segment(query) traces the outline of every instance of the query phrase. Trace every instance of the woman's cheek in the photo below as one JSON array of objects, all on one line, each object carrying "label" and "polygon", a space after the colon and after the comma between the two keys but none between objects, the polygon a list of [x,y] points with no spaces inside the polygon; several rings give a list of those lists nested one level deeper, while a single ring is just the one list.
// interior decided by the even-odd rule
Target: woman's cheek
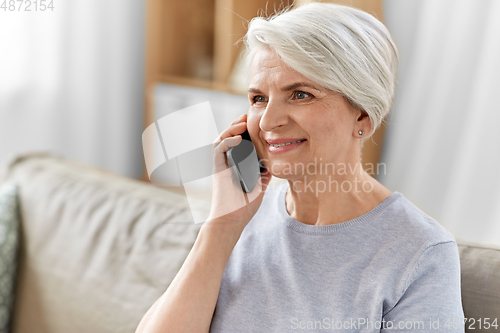
[{"label": "woman's cheek", "polygon": [[258,116],[255,112],[249,111],[247,115],[247,129],[256,148],[257,154],[261,157],[262,157],[264,153],[264,149],[262,140],[260,136],[261,133],[259,125],[260,120],[260,116]]},{"label": "woman's cheek", "polygon": [[258,138],[260,130],[259,125],[259,119],[255,112],[253,112],[250,110],[247,115],[247,128],[252,138]]}]

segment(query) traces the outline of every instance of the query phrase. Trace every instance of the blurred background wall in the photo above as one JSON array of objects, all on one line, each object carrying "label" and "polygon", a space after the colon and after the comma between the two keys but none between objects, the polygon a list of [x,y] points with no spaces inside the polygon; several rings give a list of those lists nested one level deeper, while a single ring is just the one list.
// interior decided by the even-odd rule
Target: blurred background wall
[{"label": "blurred background wall", "polygon": [[27,4],[14,1],[16,10],[0,9],[0,162],[4,162],[10,155],[26,151],[50,151],[68,158],[130,177],[139,177],[143,169],[141,138],[143,123],[143,109],[145,5],[143,1],[131,0],[53,0],[53,9],[36,10],[33,4],[26,12]]},{"label": "blurred background wall", "polygon": [[389,120],[381,161],[387,165],[387,173],[379,175],[379,180],[390,189],[399,191],[452,232],[457,239],[500,245],[500,175],[497,169],[500,165],[499,133],[500,111],[498,100],[500,89],[500,1],[492,0],[384,0],[384,8],[386,23],[400,49],[400,63],[394,110]]}]

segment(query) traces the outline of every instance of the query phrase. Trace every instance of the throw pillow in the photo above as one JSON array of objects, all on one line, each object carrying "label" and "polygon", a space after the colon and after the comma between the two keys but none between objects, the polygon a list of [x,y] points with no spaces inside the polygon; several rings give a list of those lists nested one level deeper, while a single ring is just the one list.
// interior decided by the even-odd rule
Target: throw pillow
[{"label": "throw pillow", "polygon": [[0,187],[0,333],[5,333],[10,332],[11,315],[14,293],[14,285],[17,262],[17,252],[19,240],[19,212],[17,204],[17,189],[15,185],[11,183],[6,183]]}]

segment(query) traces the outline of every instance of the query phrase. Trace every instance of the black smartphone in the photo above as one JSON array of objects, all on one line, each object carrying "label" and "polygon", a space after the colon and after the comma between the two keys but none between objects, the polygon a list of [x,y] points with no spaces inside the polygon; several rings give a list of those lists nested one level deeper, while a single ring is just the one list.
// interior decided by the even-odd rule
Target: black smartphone
[{"label": "black smartphone", "polygon": [[241,134],[242,140],[237,146],[229,148],[226,154],[228,160],[229,168],[234,166],[241,185],[245,193],[250,193],[258,182],[260,175],[265,169],[265,168],[257,154],[255,147],[250,138],[248,131]]}]

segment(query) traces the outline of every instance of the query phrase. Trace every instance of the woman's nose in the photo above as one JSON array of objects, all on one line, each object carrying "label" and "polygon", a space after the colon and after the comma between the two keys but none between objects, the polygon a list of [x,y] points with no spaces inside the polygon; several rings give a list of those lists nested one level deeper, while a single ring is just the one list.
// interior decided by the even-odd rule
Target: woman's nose
[{"label": "woman's nose", "polygon": [[279,127],[287,124],[289,120],[286,106],[270,100],[267,105],[259,123],[260,129],[267,132],[271,131]]}]

